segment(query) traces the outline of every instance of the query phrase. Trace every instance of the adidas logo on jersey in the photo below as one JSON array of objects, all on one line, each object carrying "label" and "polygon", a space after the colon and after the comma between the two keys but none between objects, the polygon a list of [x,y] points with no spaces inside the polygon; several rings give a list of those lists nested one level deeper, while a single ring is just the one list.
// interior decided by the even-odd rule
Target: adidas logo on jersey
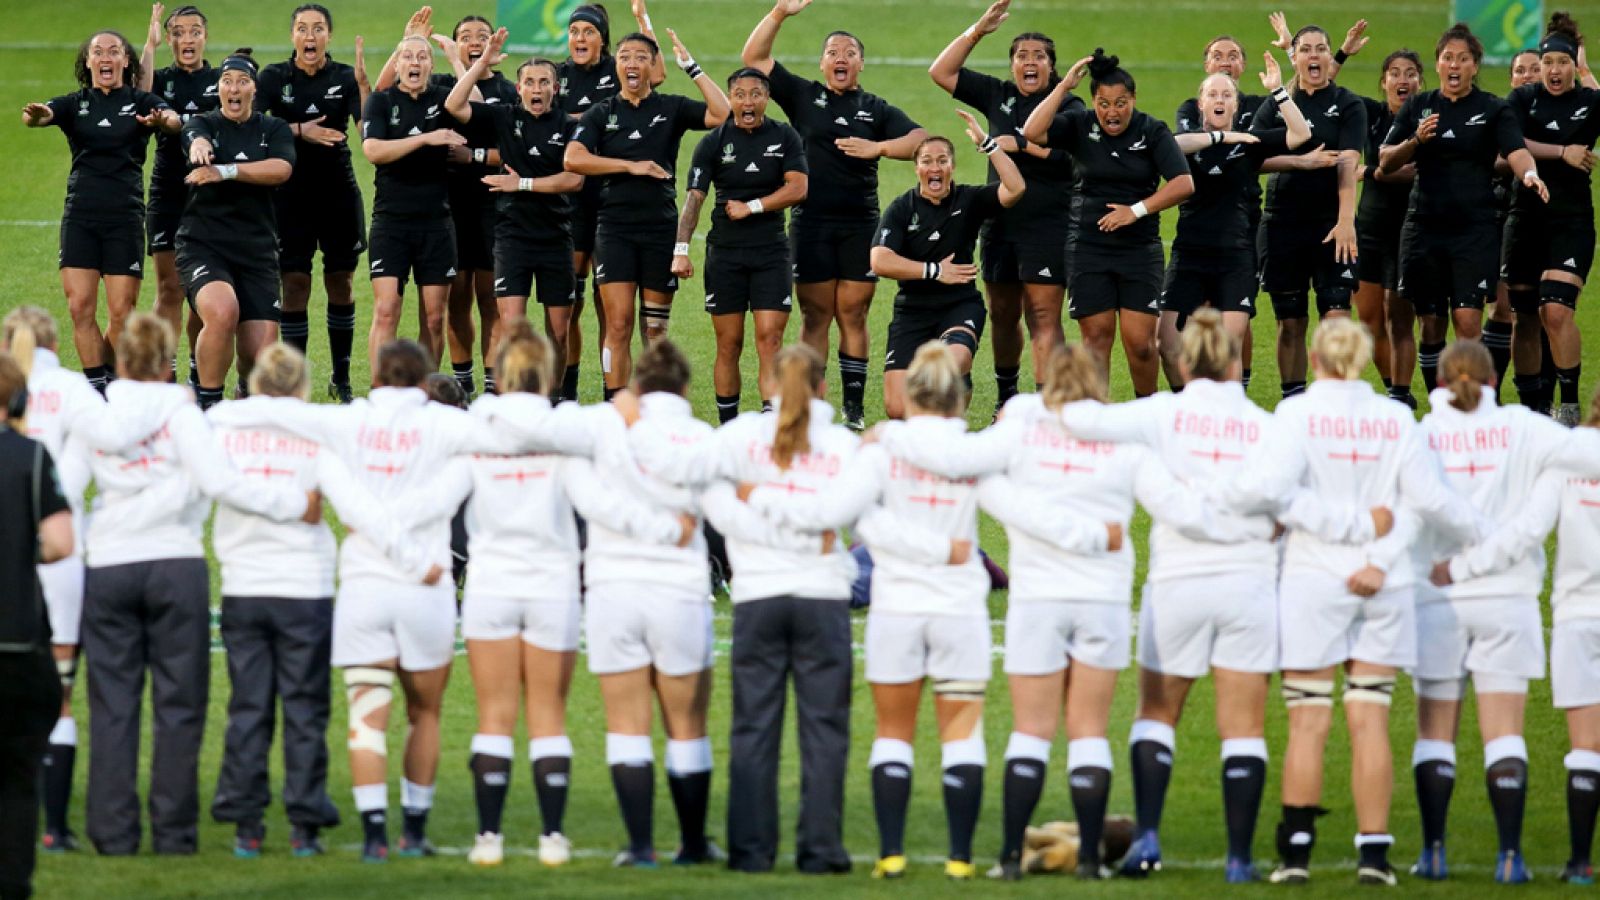
[{"label": "adidas logo on jersey", "polygon": [[938,241],[940,237],[940,232],[936,230],[930,234],[928,238],[930,242]]},{"label": "adidas logo on jersey", "polygon": [[197,105],[193,101],[189,101],[186,105],[185,109],[190,111],[194,111],[198,109]]},{"label": "adidas logo on jersey", "polygon": [[110,127],[111,125],[108,119],[103,118],[97,125],[100,127]]},{"label": "adidas logo on jersey", "polygon": [[638,140],[642,138],[642,134],[637,130],[635,130],[628,136],[630,140]]},{"label": "adidas logo on jersey", "polygon": [[1487,290],[1487,286],[1486,279],[1479,282],[1478,288],[1482,290]]},{"label": "adidas logo on jersey", "polygon": [[1039,270],[1038,276],[1043,277],[1053,277],[1052,273],[1049,267],[1046,267]]},{"label": "adidas logo on jersey", "polygon": [[1575,258],[1568,258],[1561,264],[1564,266],[1570,268],[1575,268],[1577,267]]},{"label": "adidas logo on jersey", "polygon": [[1454,133],[1452,129],[1448,129],[1440,136],[1443,138],[1452,139],[1455,137]]},{"label": "adidas logo on jersey", "polygon": [[781,305],[785,307],[791,307],[791,296],[786,295],[781,302]]},{"label": "adidas logo on jersey", "polygon": [[1355,277],[1351,269],[1347,268],[1341,273],[1341,278],[1350,279]]},{"label": "adidas logo on jersey", "polygon": [[1252,298],[1247,297],[1242,300],[1240,305],[1243,307],[1248,308],[1253,306]]},{"label": "adidas logo on jersey", "polygon": [[1559,131],[1559,126],[1554,120],[1548,122],[1546,126],[1546,130],[1554,130]]},{"label": "adidas logo on jersey", "polygon": [[237,161],[248,161],[249,157],[242,150],[236,154],[235,159]]},{"label": "adidas logo on jersey", "polygon": [[586,96],[584,96],[579,99],[578,104],[580,106],[591,105],[591,100]]},{"label": "adidas logo on jersey", "polygon": [[759,168],[756,163],[752,162],[747,165],[744,171],[747,172],[759,172]]},{"label": "adidas logo on jersey", "polygon": [[1223,170],[1219,166],[1213,165],[1207,174],[1215,176],[1223,174]]},{"label": "adidas logo on jersey", "polygon": [[136,272],[141,271],[142,267],[140,261],[134,261],[130,266],[130,270]]},{"label": "adidas logo on jersey", "polygon": [[540,157],[541,155],[539,148],[537,146],[529,147],[529,155],[535,157]]},{"label": "adidas logo on jersey", "polygon": [[407,134],[411,136],[419,135],[423,132],[417,126],[413,126]]},{"label": "adidas logo on jersey", "polygon": [[843,126],[848,126],[848,121],[843,117],[838,117],[834,120],[835,124]]},{"label": "adidas logo on jersey", "polygon": [[1152,299],[1148,305],[1148,308],[1153,309],[1157,309],[1159,308],[1157,299]]}]

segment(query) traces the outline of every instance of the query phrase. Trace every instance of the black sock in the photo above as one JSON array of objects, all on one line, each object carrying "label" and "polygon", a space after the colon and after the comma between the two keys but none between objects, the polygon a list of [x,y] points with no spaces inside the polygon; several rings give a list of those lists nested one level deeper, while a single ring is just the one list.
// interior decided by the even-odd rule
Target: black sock
[{"label": "black sock", "polygon": [[707,851],[707,844],[705,826],[711,786],[711,770],[693,773],[668,775],[669,788],[679,823],[681,851],[688,856],[701,856]]},{"label": "black sock", "polygon": [[1291,397],[1296,396],[1304,392],[1306,387],[1306,383],[1303,379],[1296,381],[1283,381],[1280,386],[1282,399],[1287,399]]},{"label": "black sock", "polygon": [[1243,387],[1247,392],[1251,384],[1252,370],[1250,367],[1243,367],[1242,372],[1241,383]]},{"label": "black sock", "polygon": [[1527,790],[1528,766],[1526,760],[1515,758],[1502,758],[1491,764],[1486,771],[1485,779],[1492,808],[1494,813],[1499,841],[1500,850],[1520,852],[1520,846]]},{"label": "black sock", "polygon": [[1385,394],[1392,394],[1394,386],[1393,380],[1390,377],[1382,376],[1381,381],[1385,390]]},{"label": "black sock", "polygon": [[1441,760],[1426,760],[1416,765],[1413,770],[1422,830],[1423,847],[1431,847],[1445,840],[1448,811],[1455,782],[1455,766],[1452,762]]},{"label": "black sock", "polygon": [[885,762],[873,767],[871,776],[874,810],[880,837],[880,857],[904,855],[904,831],[912,781],[912,771],[910,766],[896,762]]},{"label": "black sock", "polygon": [[326,322],[332,368],[332,381],[339,385],[350,385],[350,361],[354,337],[356,313],[354,304],[342,305],[334,305],[330,303],[327,309]]},{"label": "black sock", "polygon": [[108,366],[98,366],[84,367],[83,372],[86,379],[95,390],[104,396],[109,375]]},{"label": "black sock", "polygon": [[841,391],[844,409],[848,411],[861,410],[864,405],[864,398],[867,376],[867,359],[849,356],[841,352],[838,357],[838,362],[841,379]]},{"label": "black sock", "polygon": [[498,394],[497,387],[495,382],[494,367],[487,365],[484,368],[484,392],[487,394]]},{"label": "black sock", "polygon": [[1149,740],[1138,740],[1131,745],[1130,752],[1134,791],[1137,828],[1140,833],[1158,830],[1173,763],[1173,751],[1162,743]]},{"label": "black sock", "polygon": [[571,760],[570,756],[551,756],[538,759],[533,764],[534,783],[543,826],[542,834],[554,834],[562,831],[570,779]]},{"label": "black sock", "polygon": [[1070,796],[1079,828],[1080,845],[1078,858],[1080,867],[1087,863],[1098,864],[1101,860],[1101,842],[1112,774],[1108,768],[1085,766],[1069,771]]},{"label": "black sock", "polygon": [[1006,760],[1003,784],[1003,815],[1004,831],[1001,861],[1020,860],[1026,831],[1039,802],[1044,786],[1047,762],[1036,759],[1020,757]]},{"label": "black sock", "polygon": [[1224,759],[1222,767],[1222,783],[1229,858],[1249,861],[1253,855],[1251,850],[1266,780],[1267,761],[1255,756],[1234,756]]},{"label": "black sock", "polygon": [[44,810],[47,830],[58,834],[67,831],[67,819],[70,802],[76,746],[52,743],[46,746],[42,769]]},{"label": "black sock", "polygon": [[473,775],[474,790],[478,814],[478,833],[501,833],[504,806],[509,786],[512,761],[508,758],[476,753],[470,757],[469,766]]},{"label": "black sock", "polygon": [[1282,819],[1277,828],[1277,848],[1284,865],[1291,868],[1308,868],[1316,836],[1315,819],[1324,812],[1320,807],[1283,805]]},{"label": "black sock", "polygon": [[1020,373],[1020,368],[1016,366],[1006,367],[996,366],[994,370],[997,390],[997,407],[1003,407],[1008,400],[1017,395]]},{"label": "black sock", "polygon": [[197,402],[202,412],[221,402],[223,398],[224,388],[220,386],[214,387],[202,387],[197,392]]},{"label": "black sock", "polygon": [[1524,375],[1519,373],[1512,379],[1518,395],[1518,399],[1521,404],[1536,411],[1542,411],[1540,405],[1544,385],[1542,376],[1537,374],[1531,375]]},{"label": "black sock", "polygon": [[603,386],[603,402],[609,402],[615,394],[619,392],[622,388],[614,388],[607,386]]},{"label": "black sock", "polygon": [[282,341],[296,348],[304,355],[307,351],[309,334],[308,313],[304,310],[296,312],[286,311],[280,311],[279,331]]},{"label": "black sock", "polygon": [[1568,368],[1557,368],[1556,373],[1556,380],[1559,387],[1559,402],[1564,405],[1579,403],[1579,383],[1582,364]]},{"label": "black sock", "polygon": [[1387,855],[1394,842],[1392,836],[1387,834],[1368,834],[1362,833],[1357,835],[1358,865],[1365,868],[1386,869],[1390,868]]},{"label": "black sock", "polygon": [[410,842],[419,843],[426,838],[427,821],[430,810],[426,808],[419,808],[403,807],[403,834]]},{"label": "black sock", "polygon": [[565,367],[561,390],[562,399],[576,402],[578,398],[578,391],[580,368],[580,364],[572,364]]},{"label": "black sock", "polygon": [[474,392],[474,362],[469,359],[464,362],[452,361],[451,366],[453,378],[466,396],[471,397]]},{"label": "black sock", "polygon": [[943,794],[949,838],[949,859],[970,862],[972,858],[972,842],[981,809],[983,787],[984,765],[962,764],[945,768],[943,772]]},{"label": "black sock", "polygon": [[962,375],[966,395],[970,398],[973,390],[973,383],[971,373],[969,372]]},{"label": "black sock", "polygon": [[365,841],[369,843],[375,842],[387,844],[386,811],[381,809],[360,812],[362,822]]},{"label": "black sock", "polygon": [[1423,379],[1425,392],[1430,392],[1439,386],[1437,382],[1439,358],[1446,345],[1442,342],[1418,344],[1418,363]]},{"label": "black sock", "polygon": [[725,423],[737,417],[739,413],[740,395],[736,393],[732,395],[716,395],[715,400],[720,423]]},{"label": "black sock", "polygon": [[187,379],[187,383],[191,390],[197,394],[200,386],[199,380],[198,363],[191,357]]},{"label": "black sock", "polygon": [[631,764],[621,763],[610,765],[613,784],[629,838],[630,848],[636,855],[653,852],[652,827],[653,823],[654,769],[650,761]]},{"label": "black sock", "polygon": [[1567,782],[1567,805],[1570,846],[1569,864],[1586,864],[1590,862],[1597,812],[1600,812],[1600,772],[1589,770],[1569,770]]},{"label": "black sock", "polygon": [[1541,345],[1541,367],[1540,372],[1543,387],[1542,398],[1542,409],[1548,410],[1553,406],[1557,382],[1557,371],[1547,331],[1540,329]]},{"label": "black sock", "polygon": [[1497,386],[1504,382],[1506,373],[1511,363],[1511,349],[1514,324],[1490,319],[1483,324],[1481,341],[1489,351],[1495,368]]},{"label": "black sock", "polygon": [[169,384],[177,384],[178,380],[178,364],[176,356],[174,356],[171,361],[169,376],[167,380]]}]

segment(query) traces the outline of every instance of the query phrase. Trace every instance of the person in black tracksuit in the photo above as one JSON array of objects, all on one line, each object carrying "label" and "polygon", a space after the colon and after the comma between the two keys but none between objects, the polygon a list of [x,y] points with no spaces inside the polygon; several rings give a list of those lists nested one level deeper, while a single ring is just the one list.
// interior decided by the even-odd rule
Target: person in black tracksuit
[{"label": "person in black tracksuit", "polygon": [[[196,6],[184,5],[173,10],[162,19],[153,17],[141,60],[143,75],[140,88],[158,93],[183,121],[217,108],[217,72],[204,57],[208,25],[206,17]],[[155,267],[156,285],[155,311],[170,323],[176,333],[183,333],[184,288],[175,263],[176,234],[189,191],[184,181],[189,167],[178,135],[159,134],[157,138],[146,208],[147,250]],[[193,351],[200,324],[198,315],[189,319],[190,387],[198,387],[198,370]],[[172,50],[173,65],[154,71],[155,46],[164,36]]]},{"label": "person in black tracksuit", "polygon": [[918,185],[893,200],[886,209],[870,256],[874,273],[900,282],[886,342],[884,385],[885,414],[892,419],[905,417],[907,371],[922,344],[937,340],[947,344],[961,374],[968,376],[985,320],[983,300],[973,283],[978,273],[973,261],[979,233],[986,221],[1020,202],[1027,186],[1014,161],[968,112],[958,110],[975,145],[988,157],[1000,180],[979,186],[957,184],[954,180],[955,152],[951,140],[941,137],[928,137],[914,154]]},{"label": "person in black tracksuit", "polygon": [[[31,128],[57,126],[67,138],[72,159],[60,231],[58,266],[73,325],[73,341],[86,378],[102,393],[114,370],[114,347],[128,316],[133,312],[142,278],[143,240],[143,165],[152,128],[175,134],[182,124],[162,98],[137,88],[142,69],[130,43],[117,31],[100,31],[81,44],[74,69],[81,90],[43,103],[28,103],[23,110],[23,124]],[[96,319],[98,287],[104,280],[109,325],[103,334]]]},{"label": "person in black tracksuit", "polygon": [[506,328],[513,320],[526,317],[528,296],[535,294],[544,310],[544,325],[560,361],[574,310],[571,219],[572,201],[584,183],[583,176],[563,170],[564,151],[575,126],[556,104],[557,68],[547,60],[528,60],[517,68],[515,89],[517,96],[512,102],[469,101],[473,79],[497,60],[505,37],[502,28],[447,98],[446,108],[463,128],[494,146],[499,164],[494,172],[479,179],[496,203],[493,285],[497,310],[486,359],[494,359]]},{"label": "person in black tracksuit", "polygon": [[1410,96],[1422,90],[1421,58],[1408,48],[1391,52],[1382,63],[1380,82],[1383,99],[1361,98],[1367,113],[1365,160],[1360,176],[1362,188],[1357,214],[1358,250],[1357,270],[1359,286],[1353,300],[1357,313],[1374,337],[1374,364],[1390,396],[1416,409],[1411,387],[1416,355],[1415,312],[1397,292],[1400,264],[1400,235],[1416,170],[1409,164],[1392,175],[1384,175],[1379,167],[1380,148],[1398,110]]},{"label": "person in black tracksuit", "polygon": [[602,364],[606,398],[627,385],[632,373],[632,341],[636,314],[642,319],[646,344],[665,338],[677,281],[671,270],[677,212],[674,173],[681,138],[688,130],[711,130],[728,119],[728,100],[720,87],[702,71],[674,35],[675,61],[700,91],[703,101],[655,91],[652,81],[662,51],[647,34],[633,33],[619,41],[615,71],[622,88],[616,96],[592,107],[582,117],[564,156],[566,170],[603,181],[594,260],[596,284],[607,308]]},{"label": "person in black tracksuit", "polygon": [[445,311],[456,268],[456,246],[448,196],[447,149],[466,145],[466,138],[449,128],[454,121],[443,108],[450,91],[429,83],[433,65],[432,52],[426,38],[416,35],[404,38],[395,51],[396,85],[370,94],[362,114],[363,153],[375,168],[375,190],[368,268],[374,291],[374,312],[368,340],[369,366],[376,380],[378,349],[396,337],[406,282],[414,276],[423,308],[426,343],[436,365],[442,353]]},{"label": "person in black tracksuit", "polygon": [[[1500,237],[1495,228],[1494,180],[1496,158],[1504,156],[1518,178],[1547,199],[1548,192],[1527,149],[1513,110],[1500,98],[1474,85],[1483,44],[1462,24],[1445,31],[1435,47],[1440,88],[1412,96],[1398,112],[1381,151],[1380,164],[1385,173],[1396,172],[1407,163],[1415,161],[1416,178],[1402,234],[1399,292],[1409,301],[1419,317],[1453,322],[1458,338],[1477,340],[1481,334],[1484,303],[1496,294]],[[1439,343],[1425,342],[1418,346],[1425,387],[1435,388]]]},{"label": "person in black tracksuit", "polygon": [[[1322,317],[1348,316],[1357,280],[1355,265],[1358,255],[1355,222],[1357,202],[1356,179],[1366,126],[1365,108],[1358,96],[1333,82],[1336,63],[1326,31],[1315,25],[1303,27],[1292,39],[1291,59],[1295,69],[1297,105],[1312,127],[1312,137],[1301,149],[1302,155],[1318,149],[1338,153],[1337,166],[1280,172],[1269,179],[1258,242],[1263,289],[1269,294],[1278,323],[1277,354],[1282,394],[1284,398],[1304,391],[1308,362],[1306,344],[1311,289],[1315,289],[1318,314]],[[1252,130],[1278,128],[1282,123],[1271,104],[1265,104],[1255,117]]]},{"label": "person in black tracksuit", "polygon": [[838,353],[844,423],[857,433],[865,428],[864,399],[870,340],[867,321],[876,279],[869,257],[878,216],[878,159],[909,159],[928,134],[897,107],[861,89],[858,80],[866,58],[861,40],[848,32],[834,31],[825,38],[820,65],[824,81],[806,80],[772,59],[771,48],[783,20],[804,10],[812,0],[779,0],[751,33],[742,51],[742,62],[769,75],[773,98],[805,141],[812,184],[805,202],[794,209],[791,231],[796,291],[803,316],[801,338],[826,358],[830,327],[839,324]]},{"label": "person in black tracksuit", "polygon": [[292,178],[275,193],[282,292],[281,330],[284,341],[305,352],[309,341],[308,313],[314,255],[322,251],[323,281],[328,300],[326,325],[331,363],[329,395],[343,404],[352,400],[349,366],[356,327],[352,277],[368,244],[363,199],[352,165],[347,133],[352,124],[358,128],[368,91],[360,37],[356,39],[355,66],[334,60],[327,51],[332,32],[331,12],[317,3],[301,4],[292,15],[291,35],[294,51],[290,59],[264,67],[257,84],[257,108],[289,123],[295,139],[296,161]]},{"label": "person in black tracksuit", "polygon": [[[1085,342],[1099,356],[1108,375],[1111,348],[1120,329],[1136,396],[1153,395],[1158,385],[1156,336],[1164,260],[1157,213],[1182,203],[1194,192],[1194,179],[1173,136],[1162,122],[1137,110],[1134,78],[1119,66],[1119,60],[1097,48],[1093,56],[1077,61],[1067,76],[1031,114],[1024,128],[1025,139],[1069,152],[1078,168],[1078,193],[1073,197],[1066,241],[1069,270],[1069,313],[1079,324]],[[1091,75],[1093,110],[1061,110],[1064,101],[1086,72]]]},{"label": "person in black tracksuit", "polygon": [[[986,116],[989,130],[1017,165],[1029,187],[1021,203],[988,222],[981,242],[983,279],[988,299],[997,392],[996,410],[1018,391],[1024,315],[1031,337],[1033,371],[1040,372],[1049,353],[1062,342],[1061,313],[1067,274],[1062,244],[1057,236],[1066,230],[1074,172],[1068,153],[1031,144],[1021,137],[1021,124],[1058,83],[1055,42],[1039,32],[1023,32],[1012,39],[1009,55],[1011,79],[1003,81],[963,65],[981,38],[996,31],[1006,15],[1010,0],[996,0],[976,23],[950,43],[928,70],[937,85]],[[1082,108],[1082,100],[1069,96],[1067,105]]]},{"label": "person in black tracksuit", "polygon": [[1589,74],[1589,84],[1580,84],[1579,41],[1576,25],[1566,13],[1552,15],[1549,32],[1541,42],[1540,82],[1516,89],[1507,98],[1525,136],[1527,149],[1537,159],[1547,159],[1549,205],[1528,187],[1518,187],[1504,238],[1504,271],[1515,312],[1525,313],[1536,307],[1548,335],[1560,393],[1553,414],[1565,425],[1579,424],[1580,332],[1574,319],[1575,307],[1593,260],[1595,244],[1594,210],[1589,177],[1596,160],[1592,150],[1600,131],[1600,93]]},{"label": "person in black tracksuit", "polygon": [[727,81],[732,113],[729,121],[706,135],[695,149],[674,251],[673,273],[681,279],[694,275],[688,249],[704,202],[714,186],[716,194],[705,264],[705,307],[712,318],[717,344],[714,385],[719,420],[724,423],[739,415],[740,369],[746,311],[754,316],[758,362],[758,391],[765,409],[776,388],[773,359],[782,342],[792,303],[792,270],[782,211],[804,200],[808,189],[808,168],[803,141],[792,127],[765,117],[771,88],[767,77],[755,68],[738,69]]},{"label": "person in black tracksuit", "polygon": [[258,351],[276,340],[280,301],[273,189],[289,179],[296,156],[290,126],[279,119],[265,117],[253,108],[258,69],[246,50],[224,59],[218,78],[219,109],[190,119],[184,126],[183,139],[192,169],[185,182],[192,186],[177,235],[176,261],[191,305],[204,324],[195,344],[200,374],[199,402],[203,410],[221,401],[224,381],[236,347],[240,376],[247,379]]}]

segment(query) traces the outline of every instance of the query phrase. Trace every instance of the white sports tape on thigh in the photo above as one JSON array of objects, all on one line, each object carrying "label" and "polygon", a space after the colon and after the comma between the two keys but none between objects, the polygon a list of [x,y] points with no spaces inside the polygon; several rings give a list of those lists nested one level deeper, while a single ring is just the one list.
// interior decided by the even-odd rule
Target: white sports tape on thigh
[{"label": "white sports tape on thigh", "polygon": [[1348,677],[1344,695],[1345,703],[1360,702],[1386,706],[1391,706],[1396,679],[1394,675],[1384,676],[1368,675],[1360,676],[1354,675]]},{"label": "white sports tape on thigh", "polygon": [[1287,707],[1291,709],[1302,706],[1331,707],[1334,682],[1330,679],[1284,678],[1281,683],[1281,692]]},{"label": "white sports tape on thigh", "polygon": [[961,765],[970,765],[985,766],[987,757],[985,740],[980,728],[973,736],[960,740],[943,742],[941,746],[941,769],[947,769]]},{"label": "white sports tape on thigh", "polygon": [[961,699],[982,700],[985,694],[987,682],[983,680],[953,679],[936,679],[933,688],[934,694],[955,699]]},{"label": "white sports tape on thigh", "polygon": [[344,676],[347,688],[350,725],[347,746],[350,751],[365,750],[386,758],[387,748],[385,732],[368,724],[365,720],[368,715],[387,708],[392,702],[392,684],[395,676],[392,671],[369,667],[353,667],[345,670]]}]

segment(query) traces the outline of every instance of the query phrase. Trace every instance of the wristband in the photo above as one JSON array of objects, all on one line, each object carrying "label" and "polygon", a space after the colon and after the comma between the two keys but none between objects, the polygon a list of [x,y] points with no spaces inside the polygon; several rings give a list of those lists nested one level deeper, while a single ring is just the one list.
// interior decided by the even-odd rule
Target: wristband
[{"label": "wristband", "polygon": [[751,214],[760,214],[764,212],[764,207],[761,200],[758,198],[750,201],[746,204],[748,209]]},{"label": "wristband", "polygon": [[1271,96],[1275,103],[1280,106],[1289,101],[1290,97],[1288,89],[1281,85],[1271,92]]},{"label": "wristband", "polygon": [[990,155],[996,152],[1000,149],[997,141],[993,136],[986,136],[979,145],[980,151],[986,155]]},{"label": "wristband", "polygon": [[653,26],[647,12],[641,16],[643,26],[643,30],[647,33],[653,33]]},{"label": "wristband", "polygon": [[677,61],[680,68],[691,80],[696,79],[704,72],[692,57],[687,59]]},{"label": "wristband", "polygon": [[678,242],[674,244],[673,254],[676,256],[689,256],[690,244],[687,242]]},{"label": "wristband", "polygon": [[1334,53],[1333,58],[1335,63],[1341,66],[1343,66],[1349,58],[1350,55],[1345,52],[1342,47]]},{"label": "wristband", "polygon": [[924,262],[923,275],[924,280],[938,280],[942,272],[942,267],[940,263],[936,262]]},{"label": "wristband", "polygon": [[483,148],[475,148],[471,150],[472,161],[475,163],[482,164],[486,162],[487,151]]},{"label": "wristband", "polygon": [[222,180],[233,180],[237,178],[238,168],[237,164],[226,164],[215,166]]},{"label": "wristband", "polygon": [[1130,207],[1136,219],[1141,219],[1148,215],[1149,211],[1143,201],[1139,201]]},{"label": "wristband", "polygon": [[1222,143],[1224,139],[1224,132],[1218,130],[1212,130],[1209,134],[1212,146]]},{"label": "wristband", "polygon": [[534,179],[530,177],[521,177],[518,182],[518,190],[524,192],[529,192],[533,191],[533,183]]}]

